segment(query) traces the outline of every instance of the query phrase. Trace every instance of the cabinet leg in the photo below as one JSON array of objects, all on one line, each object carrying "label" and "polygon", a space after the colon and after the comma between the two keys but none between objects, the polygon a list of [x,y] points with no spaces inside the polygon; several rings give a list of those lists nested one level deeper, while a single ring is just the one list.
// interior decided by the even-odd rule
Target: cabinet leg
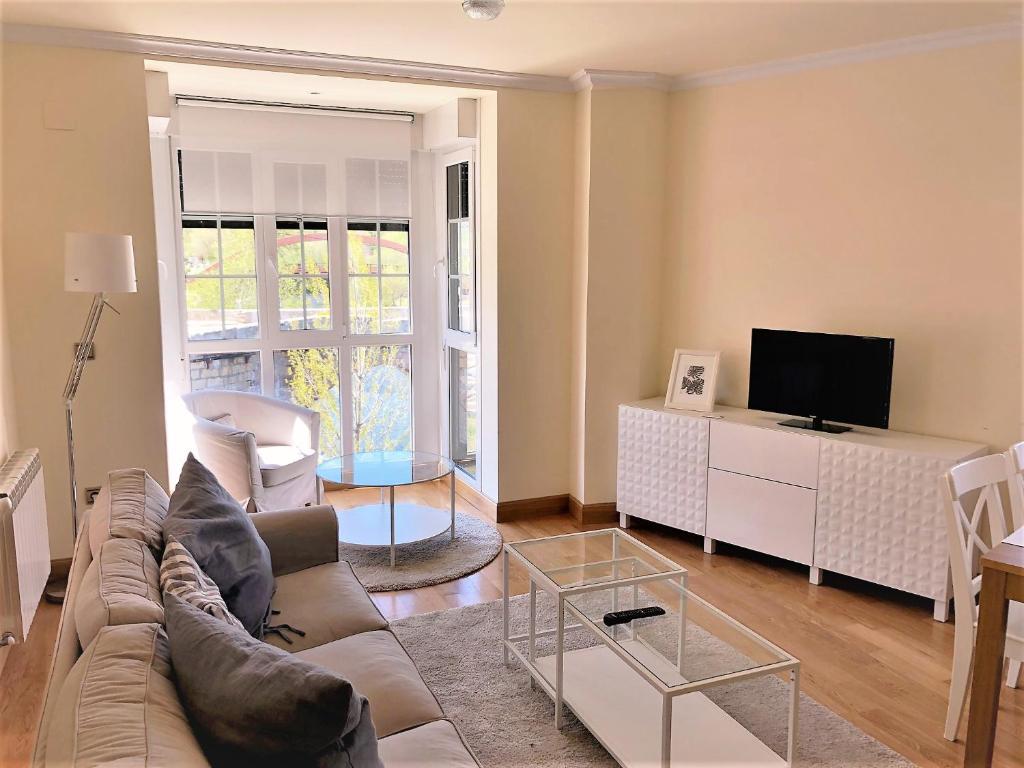
[{"label": "cabinet leg", "polygon": [[947,622],[949,618],[949,600],[937,600],[934,601],[933,610],[933,620],[940,622]]},{"label": "cabinet leg", "polygon": [[820,567],[811,566],[809,573],[809,580],[812,585],[822,585],[824,571]]},{"label": "cabinet leg", "polygon": [[703,551],[708,554],[714,554],[716,551],[716,540],[709,537],[705,536],[703,542]]},{"label": "cabinet leg", "polygon": [[624,513],[619,513],[619,527],[623,529],[629,529],[631,526],[631,516]]}]

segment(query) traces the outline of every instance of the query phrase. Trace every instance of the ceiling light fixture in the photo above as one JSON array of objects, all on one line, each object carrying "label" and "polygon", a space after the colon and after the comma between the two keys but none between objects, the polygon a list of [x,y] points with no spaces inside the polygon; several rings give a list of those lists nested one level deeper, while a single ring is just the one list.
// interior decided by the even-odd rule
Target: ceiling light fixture
[{"label": "ceiling light fixture", "polygon": [[505,5],[505,0],[463,0],[462,5],[463,10],[470,19],[477,20],[492,20],[498,17],[502,11]]}]

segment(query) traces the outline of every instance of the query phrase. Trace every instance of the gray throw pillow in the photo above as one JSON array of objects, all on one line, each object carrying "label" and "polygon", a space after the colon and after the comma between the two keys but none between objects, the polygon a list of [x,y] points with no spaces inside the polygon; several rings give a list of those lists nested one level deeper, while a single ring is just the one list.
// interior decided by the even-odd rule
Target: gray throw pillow
[{"label": "gray throw pillow", "polygon": [[176,684],[191,722],[195,725],[206,755],[213,766],[293,766],[297,768],[383,768],[367,699],[357,692],[350,682],[334,672],[299,659],[201,611],[169,593],[165,597],[166,628]]},{"label": "gray throw pillow", "polygon": [[247,631],[257,638],[261,638],[275,588],[270,553],[248,515],[239,504],[219,483],[211,472],[189,453],[171,498],[163,532],[165,540],[174,538],[191,553],[200,569],[210,577],[218,587],[230,613],[239,619]]}]

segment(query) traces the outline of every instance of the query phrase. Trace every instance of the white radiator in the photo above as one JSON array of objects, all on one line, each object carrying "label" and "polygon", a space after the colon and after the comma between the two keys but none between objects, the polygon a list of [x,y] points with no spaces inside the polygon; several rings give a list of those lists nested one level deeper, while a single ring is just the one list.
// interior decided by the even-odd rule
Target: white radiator
[{"label": "white radiator", "polygon": [[0,645],[25,642],[50,572],[49,542],[42,467],[37,449],[14,452],[0,469]]}]

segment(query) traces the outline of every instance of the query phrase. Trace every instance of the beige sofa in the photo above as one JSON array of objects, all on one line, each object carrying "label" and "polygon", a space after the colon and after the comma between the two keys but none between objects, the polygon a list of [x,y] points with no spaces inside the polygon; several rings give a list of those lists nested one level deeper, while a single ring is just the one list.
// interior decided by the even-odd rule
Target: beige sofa
[{"label": "beige sofa", "polygon": [[[295,637],[293,646],[272,634],[267,641],[345,676],[368,698],[379,743],[379,752],[385,766],[444,766],[452,768],[476,768],[478,763],[421,678],[412,661],[345,561],[337,561],[337,517],[330,505],[284,511],[257,513],[251,517],[270,551],[278,589],[271,607],[282,612],[275,619],[306,631],[305,637]],[[63,609],[33,761],[36,768],[59,763],[46,761],[48,746],[52,755],[73,753],[67,746],[76,740],[77,718],[57,701],[66,678],[82,652],[76,624],[76,601],[87,598],[88,583],[83,589],[83,578],[92,559],[88,533],[89,521],[87,516],[75,546],[67,596]],[[111,615],[123,622],[126,613],[112,614],[109,605],[102,619]],[[144,763],[153,768],[163,768],[157,760]]]}]

